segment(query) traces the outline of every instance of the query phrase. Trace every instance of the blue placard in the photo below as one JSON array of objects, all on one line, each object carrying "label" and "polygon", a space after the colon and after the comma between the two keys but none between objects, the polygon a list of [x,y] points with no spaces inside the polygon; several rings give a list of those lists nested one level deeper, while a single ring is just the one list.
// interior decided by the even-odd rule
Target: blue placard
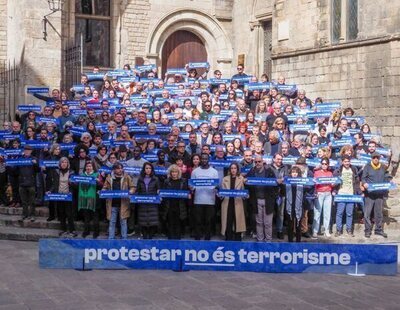
[{"label": "blue placard", "polygon": [[72,201],[72,195],[71,193],[67,194],[51,193],[46,193],[44,199],[46,201]]},{"label": "blue placard", "polygon": [[293,124],[288,126],[291,132],[300,131],[309,131],[314,130],[315,126],[314,124]]},{"label": "blue placard", "polygon": [[85,73],[88,79],[88,81],[103,81],[104,75],[106,74],[102,73],[98,73],[88,72],[89,73]]},{"label": "blue placard", "polygon": [[39,264],[41,268],[56,268],[88,270],[93,269],[161,269],[181,271],[188,270],[249,271],[255,272],[283,273],[338,273],[342,274],[355,273],[356,267],[359,273],[381,275],[397,275],[397,245],[378,245],[290,243],[237,242],[212,241],[208,242],[180,240],[109,240],[59,239],[40,239],[39,244]]},{"label": "blue placard", "polygon": [[331,111],[321,111],[319,112],[307,112],[306,115],[308,118],[329,118],[331,115]]},{"label": "blue placard", "polygon": [[58,160],[40,160],[39,162],[39,166],[41,167],[50,168],[58,168],[59,162]]},{"label": "blue placard", "polygon": [[131,195],[130,197],[130,201],[131,203],[148,204],[159,204],[161,203],[160,196],[158,195]]},{"label": "blue placard", "polygon": [[6,166],[29,166],[33,165],[32,159],[19,158],[17,159],[6,159],[5,164],[6,162]]},{"label": "blue placard", "polygon": [[38,140],[26,140],[21,143],[24,145],[28,145],[32,147],[34,149],[48,149],[50,146],[50,142],[45,142]]},{"label": "blue placard", "polygon": [[251,177],[247,177],[246,180],[246,185],[251,186],[277,186],[277,182],[275,178],[267,178]]},{"label": "blue placard", "polygon": [[134,76],[118,76],[117,79],[118,82],[123,83],[131,83],[136,82],[136,77]]},{"label": "blue placard", "polygon": [[137,65],[135,68],[139,71],[141,72],[150,71],[154,69],[156,69],[156,65],[154,64],[149,64],[145,65]]},{"label": "blue placard", "polygon": [[39,116],[34,119],[38,122],[47,123],[52,123],[50,122],[56,123],[56,118],[51,117],[47,117]]},{"label": "blue placard", "polygon": [[61,150],[73,150],[76,146],[78,144],[74,143],[60,143],[59,145]]},{"label": "blue placard", "polygon": [[351,159],[351,165],[358,167],[362,167],[369,163],[369,160],[367,159]]},{"label": "blue placard", "polygon": [[3,134],[1,134],[0,137],[1,140],[8,140],[21,139],[23,136],[19,134],[15,134],[5,133]]},{"label": "blue placard", "polygon": [[393,190],[397,188],[396,184],[391,182],[385,182],[381,183],[366,183],[368,184],[368,188],[365,189],[369,192],[384,191],[386,191]]},{"label": "blue placard", "polygon": [[312,186],[314,185],[314,181],[312,178],[304,177],[292,178],[294,177],[285,177],[284,180],[284,184],[291,185],[299,185],[308,186]]},{"label": "blue placard", "polygon": [[139,175],[141,173],[142,167],[134,167],[124,166],[124,172],[125,172],[132,175]]},{"label": "blue placard", "polygon": [[282,164],[287,165],[295,165],[299,157],[289,156],[287,157],[283,157],[282,162]]},{"label": "blue placard", "polygon": [[106,166],[101,166],[103,167],[99,168],[98,172],[100,173],[109,174],[113,171],[112,170],[111,168]]},{"label": "blue placard", "polygon": [[223,197],[244,198],[248,198],[249,196],[249,191],[247,190],[234,190],[222,189],[218,191],[218,196]]},{"label": "blue placard", "polygon": [[159,191],[159,196],[163,198],[179,198],[188,199],[189,197],[190,192],[187,190],[167,190],[163,189]]},{"label": "blue placard", "polygon": [[353,145],[354,143],[354,139],[351,137],[344,137],[344,138],[337,140],[333,140],[331,146],[333,148],[338,148],[342,147],[346,145]]},{"label": "blue placard", "polygon": [[219,79],[211,78],[210,80],[209,78],[209,83],[212,85],[226,84],[230,84],[231,83],[231,79]]},{"label": "blue placard", "polygon": [[231,164],[232,163],[225,160],[211,160],[209,163],[212,167],[217,168],[228,168]]},{"label": "blue placard", "polygon": [[219,183],[219,179],[189,179],[189,186],[194,187],[214,187],[218,185]]},{"label": "blue placard", "polygon": [[360,195],[343,195],[339,194],[334,196],[334,202],[339,203],[339,202],[348,203],[357,203],[363,205],[364,203],[364,197]]},{"label": "blue placard", "polygon": [[272,84],[268,82],[266,83],[250,83],[245,85],[245,89],[250,90],[248,91],[257,90],[267,90],[271,89]]},{"label": "blue placard", "polygon": [[4,155],[9,156],[19,156],[23,154],[23,149],[6,149],[2,152],[4,152]]},{"label": "blue placard", "polygon": [[48,94],[49,92],[49,87],[28,87],[27,89],[27,93],[31,94],[40,93],[44,93]]},{"label": "blue placard", "polygon": [[328,102],[324,103],[319,103],[315,105],[317,112],[329,110],[333,110],[340,109],[341,107],[341,103],[339,102]]},{"label": "blue placard", "polygon": [[376,150],[375,151],[381,155],[386,156],[390,156],[391,152],[391,150],[386,148],[376,148]]},{"label": "blue placard", "polygon": [[224,141],[231,141],[235,139],[236,138],[237,138],[241,139],[241,135],[239,134],[224,134],[223,137]]},{"label": "blue placard", "polygon": [[28,112],[32,111],[37,112],[41,112],[42,107],[39,105],[18,105],[17,110],[21,112]]},{"label": "blue placard", "polygon": [[155,175],[160,176],[162,176],[167,175],[167,170],[169,169],[165,167],[161,167],[157,166],[155,168],[154,166],[154,171]]},{"label": "blue placard", "polygon": [[129,198],[129,191],[127,190],[103,190],[99,191],[99,198],[103,199],[122,198]]},{"label": "blue placard", "polygon": [[340,184],[342,183],[342,179],[339,177],[320,177],[315,179],[315,184],[321,185],[330,184]]},{"label": "blue placard", "polygon": [[210,68],[210,64],[207,62],[189,62],[188,67],[190,68],[188,69],[203,68]]},{"label": "blue placard", "polygon": [[73,183],[77,183],[88,184],[95,185],[96,183],[96,178],[91,176],[77,175],[73,175],[70,177],[70,181]]},{"label": "blue placard", "polygon": [[[174,74],[181,75],[185,75],[187,74],[187,70],[184,68],[167,68],[166,75],[176,75]],[[164,87],[167,88],[167,85]]]}]

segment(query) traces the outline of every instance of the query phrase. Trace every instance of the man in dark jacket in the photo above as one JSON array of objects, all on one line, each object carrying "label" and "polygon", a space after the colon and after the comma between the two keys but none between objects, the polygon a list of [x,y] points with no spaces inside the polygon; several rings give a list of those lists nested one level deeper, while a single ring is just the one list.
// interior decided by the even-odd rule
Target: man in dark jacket
[{"label": "man in dark jacket", "polygon": [[390,181],[390,177],[386,169],[380,162],[380,153],[374,152],[371,156],[371,162],[365,166],[363,172],[361,180],[362,188],[366,189],[365,190],[364,223],[365,223],[365,237],[370,238],[372,229],[371,216],[372,210],[374,210],[375,228],[375,235],[379,235],[387,239],[387,234],[383,230],[382,224],[383,220],[383,204],[384,198],[387,194],[387,191],[369,191],[370,184],[377,183],[384,183]]},{"label": "man in dark jacket", "polygon": [[[277,195],[277,187],[271,186],[273,187],[257,186],[250,186],[250,201],[253,211],[256,215],[256,225],[257,241],[264,241],[268,242],[272,241],[272,226],[274,206]],[[261,156],[257,155],[254,160],[255,166],[247,175],[247,177],[268,178],[275,178],[274,171],[270,167],[266,167]]]},{"label": "man in dark jacket", "polygon": [[32,164],[31,165],[21,166],[18,167],[19,185],[19,192],[23,209],[23,215],[22,220],[25,220],[29,218],[33,223],[35,220],[35,192],[36,194],[35,185],[36,175],[39,170],[37,159],[34,157],[32,157],[32,153],[33,149],[30,145],[25,145],[24,149],[24,153],[22,158],[27,160],[31,160]]}]

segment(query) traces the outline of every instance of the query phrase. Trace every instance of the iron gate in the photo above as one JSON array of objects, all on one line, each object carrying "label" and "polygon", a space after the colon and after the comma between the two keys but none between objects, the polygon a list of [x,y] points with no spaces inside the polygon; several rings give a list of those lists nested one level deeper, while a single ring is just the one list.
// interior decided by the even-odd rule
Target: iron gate
[{"label": "iron gate", "polygon": [[16,65],[15,60],[11,61],[3,61],[0,65],[0,119],[1,123],[14,120],[15,114],[15,110],[18,93],[19,79],[19,67]]},{"label": "iron gate", "polygon": [[69,92],[70,88],[74,85],[80,83],[81,75],[83,67],[83,37],[81,36],[75,43],[67,45],[64,49],[63,58],[63,89]]}]

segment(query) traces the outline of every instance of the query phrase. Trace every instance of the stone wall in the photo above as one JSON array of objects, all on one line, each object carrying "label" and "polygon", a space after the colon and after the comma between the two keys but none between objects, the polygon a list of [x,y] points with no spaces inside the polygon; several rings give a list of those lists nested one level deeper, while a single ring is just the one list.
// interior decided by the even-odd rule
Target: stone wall
[{"label": "stone wall", "polygon": [[[397,89],[400,84],[400,33],[398,33],[400,2],[396,1],[389,6],[386,1],[380,0],[375,1],[373,5],[359,1],[359,40],[335,45],[330,45],[330,1],[325,0],[313,1],[281,1],[277,0],[274,13],[273,48],[273,79],[280,74],[286,75],[288,83],[295,83],[307,90],[307,94],[311,99],[320,96],[327,100],[340,100],[345,107],[349,106],[355,109],[357,114],[366,116],[368,122],[374,130],[382,133],[385,142],[393,148],[397,157],[400,150],[400,129],[396,125],[400,124],[400,98]],[[279,24],[288,21],[289,35],[287,39],[280,40],[278,32]],[[299,29],[308,29],[299,33]],[[295,18],[296,14],[302,18]]]},{"label": "stone wall", "polygon": [[0,0],[0,67],[2,62],[2,61],[7,59],[7,0]]}]

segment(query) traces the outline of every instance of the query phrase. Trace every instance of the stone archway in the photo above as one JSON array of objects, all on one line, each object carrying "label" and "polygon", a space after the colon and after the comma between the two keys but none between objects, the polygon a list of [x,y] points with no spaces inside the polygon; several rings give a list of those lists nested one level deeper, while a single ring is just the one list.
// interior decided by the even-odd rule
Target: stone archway
[{"label": "stone archway", "polygon": [[219,69],[229,74],[231,70],[231,64],[233,56],[233,51],[231,43],[226,33],[218,21],[206,13],[198,10],[186,9],[179,9],[166,14],[156,25],[150,33],[146,46],[146,56],[150,62],[159,65],[163,47],[168,37],[175,32],[181,30],[192,32],[203,41],[207,52],[208,61],[213,69]]}]

